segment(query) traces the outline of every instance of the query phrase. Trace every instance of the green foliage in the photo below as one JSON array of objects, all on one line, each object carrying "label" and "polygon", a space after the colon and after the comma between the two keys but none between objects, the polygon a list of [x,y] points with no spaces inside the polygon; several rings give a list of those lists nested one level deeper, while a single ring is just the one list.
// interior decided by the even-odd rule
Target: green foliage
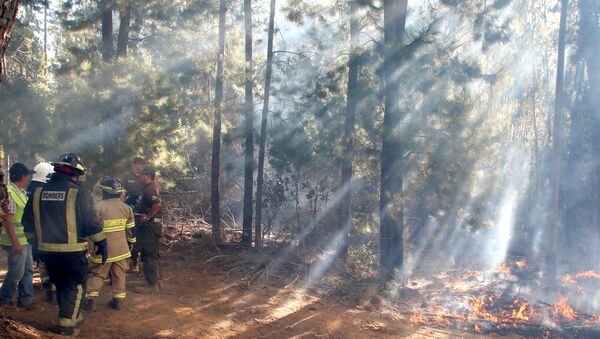
[{"label": "green foliage", "polygon": [[[64,151],[80,151],[93,179],[108,172],[124,173],[133,155],[143,154],[158,168],[168,189],[194,194],[193,204],[206,211],[210,168],[217,37],[217,1],[132,1],[128,56],[103,62],[99,1],[54,1],[49,12],[49,63],[44,62],[42,2],[31,2],[15,28],[7,56],[9,82],[0,86],[1,124],[0,140],[12,158],[31,162],[40,158],[52,159]],[[551,140],[547,112],[552,112],[554,51],[556,38],[553,8],[543,2],[519,0],[471,1],[442,0],[411,3],[405,43],[394,54],[401,66],[394,72],[401,79],[398,97],[404,118],[396,128],[403,146],[404,207],[410,241],[418,245],[431,241],[432,224],[445,236],[455,230],[481,232],[493,227],[500,199],[511,176],[524,175],[532,178],[518,223],[531,223],[546,187],[544,150]],[[352,234],[361,237],[350,254],[364,267],[373,267],[378,227],[381,136],[383,119],[382,11],[377,2],[358,0],[356,14],[361,33],[351,50],[347,1],[322,2],[294,0],[280,4],[283,15],[276,35],[265,189],[263,202],[267,231],[294,235],[309,233],[319,245],[328,244],[336,230],[341,160],[351,159],[353,167],[352,208]],[[222,176],[221,189],[224,207],[234,224],[240,214],[243,134],[244,33],[240,1],[228,7],[223,110]],[[567,87],[572,108],[565,131],[570,136],[563,155],[570,162],[567,172],[578,173],[578,179],[568,181],[563,205],[573,210],[580,226],[591,222],[589,199],[590,167],[593,160],[593,102],[590,98],[590,50],[578,46],[568,70]],[[360,61],[353,153],[346,154],[343,141],[349,55]],[[266,11],[255,7],[255,86],[262,93]],[[510,154],[525,150],[522,162],[534,169],[531,173],[515,173],[507,164]],[[593,29],[583,23],[579,30],[571,32],[571,42],[594,41]],[[120,1],[113,1],[113,36],[118,36]],[[573,6],[572,18],[579,18],[579,7]]]}]

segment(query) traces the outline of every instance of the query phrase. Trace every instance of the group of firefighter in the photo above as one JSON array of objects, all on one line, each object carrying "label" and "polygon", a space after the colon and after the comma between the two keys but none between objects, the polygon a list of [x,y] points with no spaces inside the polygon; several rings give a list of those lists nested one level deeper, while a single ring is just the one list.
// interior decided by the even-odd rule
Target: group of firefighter
[{"label": "group of firefighter", "polygon": [[74,153],[67,153],[60,156],[55,163],[41,162],[31,170],[21,163],[15,163],[9,169],[9,181],[6,186],[7,198],[2,211],[6,215],[0,236],[0,244],[8,257],[8,269],[0,289],[0,305],[12,304],[13,296],[17,298],[17,306],[26,309],[35,309],[33,302],[33,261],[39,262],[41,283],[46,290],[46,300],[53,301],[55,294],[59,310],[58,333],[71,336],[83,321],[81,310],[96,311],[96,302],[105,281],[110,278],[113,296],[108,306],[116,310],[122,308],[126,293],[126,271],[139,272],[138,256],[140,256],[146,284],[135,289],[137,293],[153,294],[159,292],[161,267],[159,250],[161,231],[161,201],[155,180],[155,170],[147,166],[143,157],[134,158],[131,172],[122,180],[112,175],[103,177],[97,183],[102,193],[101,199],[94,203],[91,190],[82,183],[86,172],[79,156]]}]

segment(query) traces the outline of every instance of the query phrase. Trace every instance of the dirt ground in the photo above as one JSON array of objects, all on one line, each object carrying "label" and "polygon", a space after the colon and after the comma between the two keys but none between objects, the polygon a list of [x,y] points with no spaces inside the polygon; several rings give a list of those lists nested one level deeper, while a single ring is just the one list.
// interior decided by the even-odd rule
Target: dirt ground
[{"label": "dirt ground", "polygon": [[[318,288],[304,289],[296,287],[279,288],[272,285],[250,286],[236,278],[230,277],[221,269],[203,260],[185,259],[165,252],[163,256],[165,262],[163,288],[159,294],[151,296],[135,294],[133,287],[142,285],[141,279],[132,274],[128,275],[128,293],[125,310],[114,311],[107,306],[111,296],[110,286],[104,286],[96,312],[85,314],[85,322],[76,336],[82,338],[376,338],[393,337],[416,338],[479,338],[483,336],[413,326],[401,315],[392,313],[375,304],[344,300],[343,294],[335,296],[319,293]],[[61,338],[52,332],[57,318],[57,306],[43,300],[43,294],[36,274],[36,292],[35,303],[40,309],[25,311],[12,306],[6,306],[0,311],[16,322],[34,328],[10,332],[10,337],[38,337]],[[1,327],[16,327],[5,320]],[[0,262],[5,266],[5,257],[1,255]]]}]

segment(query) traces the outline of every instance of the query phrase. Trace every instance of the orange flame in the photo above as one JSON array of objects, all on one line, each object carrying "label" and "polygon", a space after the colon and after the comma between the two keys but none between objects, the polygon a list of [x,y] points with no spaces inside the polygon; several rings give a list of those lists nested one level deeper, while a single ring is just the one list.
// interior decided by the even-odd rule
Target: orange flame
[{"label": "orange flame", "polygon": [[564,275],[562,279],[564,281],[562,282],[569,283],[576,283],[575,279],[571,275],[567,274],[565,275]]},{"label": "orange flame", "polygon": [[[522,302],[524,303],[520,306],[518,312],[515,308],[515,310],[513,310],[513,318],[514,318],[518,320],[524,320],[528,321],[530,319],[529,316],[525,315],[525,312],[528,306],[528,303],[526,302]],[[517,302],[519,301],[515,301],[515,304],[519,303]]]},{"label": "orange flame", "polygon": [[444,324],[450,322],[444,317],[445,315],[445,313],[441,306],[439,306],[434,308],[435,315],[435,319],[436,323],[440,324]]},{"label": "orange flame", "polygon": [[479,318],[494,321],[498,321],[498,317],[495,316],[489,312],[486,308],[486,298],[491,302],[493,301],[493,297],[491,296],[486,297],[485,295],[478,297],[472,297],[471,299],[473,315]]},{"label": "orange flame", "polygon": [[500,273],[510,274],[511,272],[511,270],[508,264],[504,263],[503,263],[495,269],[495,272]]},{"label": "orange flame", "polygon": [[591,270],[583,272],[581,272],[576,274],[576,278],[585,278],[600,279],[600,273],[595,272]]},{"label": "orange flame", "polygon": [[426,320],[424,316],[420,313],[415,313],[410,316],[409,321],[414,324],[422,324],[426,322]]},{"label": "orange flame", "polygon": [[521,260],[523,261],[517,261],[516,264],[519,268],[526,268],[528,264],[526,260]]},{"label": "orange flame", "polygon": [[559,301],[554,304],[555,313],[569,319],[574,319],[577,315],[576,311],[568,304],[568,298],[565,296],[561,296],[559,300]]}]

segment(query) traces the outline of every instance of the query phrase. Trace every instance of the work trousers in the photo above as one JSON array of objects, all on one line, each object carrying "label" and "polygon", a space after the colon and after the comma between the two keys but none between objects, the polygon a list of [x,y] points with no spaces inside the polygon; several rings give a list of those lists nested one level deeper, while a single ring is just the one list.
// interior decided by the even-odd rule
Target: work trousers
[{"label": "work trousers", "polygon": [[[136,265],[138,264],[138,260],[140,256],[141,250],[139,245],[136,241],[133,245],[133,246],[130,252],[131,252],[131,261],[132,265]],[[136,227],[135,227],[131,230],[132,232],[132,236],[137,239],[137,229],[141,226],[137,226],[141,223],[136,219]]]},{"label": "work trousers", "polygon": [[150,222],[146,222],[137,227],[137,243],[141,252],[141,258],[143,265],[144,276],[147,282],[152,285],[157,284],[160,278],[161,270],[161,260],[159,250],[160,246],[161,228],[160,223]]},{"label": "work trousers", "polygon": [[12,252],[12,246],[2,246],[7,256],[7,271],[0,289],[0,304],[6,304],[12,301],[14,296],[18,291],[17,299],[18,305],[25,306],[32,303],[33,293],[33,266],[31,245],[22,245],[23,250],[21,254],[16,254]]},{"label": "work trousers", "polygon": [[43,259],[47,266],[51,281],[56,285],[57,299],[59,310],[59,326],[68,327],[76,327],[83,319],[80,308],[82,299],[85,293],[88,268],[88,262],[85,253],[54,253],[44,255]]},{"label": "work trousers", "polygon": [[56,286],[50,280],[50,278],[47,266],[43,261],[39,261],[38,265],[40,272],[40,279],[42,283],[42,287],[48,292],[55,292],[56,290]]},{"label": "work trousers", "polygon": [[92,263],[90,265],[90,273],[87,282],[87,292],[86,297],[91,298],[98,297],[105,280],[110,274],[111,282],[113,293],[113,298],[121,299],[126,297],[126,271],[128,268],[128,259],[123,259],[115,262],[102,264]]}]

